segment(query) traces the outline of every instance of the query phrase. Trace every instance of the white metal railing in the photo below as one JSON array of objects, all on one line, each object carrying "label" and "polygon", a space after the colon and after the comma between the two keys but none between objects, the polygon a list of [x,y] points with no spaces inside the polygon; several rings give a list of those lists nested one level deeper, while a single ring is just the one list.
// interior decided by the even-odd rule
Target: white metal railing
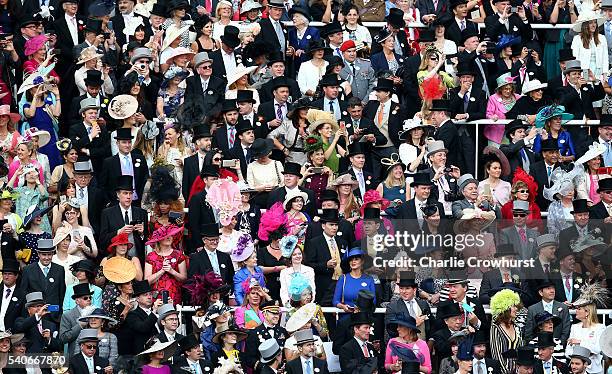
[{"label": "white metal railing", "polygon": [[[532,29],[570,29],[574,24],[555,24],[533,23],[529,25],[531,25]],[[388,23],[384,22],[362,22],[363,26],[370,28],[380,28],[384,27]],[[407,27],[416,28],[424,28],[429,27],[421,22],[410,22],[406,23]],[[310,26],[321,27],[327,24],[323,22],[310,22],[309,24]],[[282,22],[287,26],[293,26],[293,22],[289,21]],[[485,23],[478,23],[479,28],[485,28]],[[234,21],[235,24],[239,24],[241,22]]]}]

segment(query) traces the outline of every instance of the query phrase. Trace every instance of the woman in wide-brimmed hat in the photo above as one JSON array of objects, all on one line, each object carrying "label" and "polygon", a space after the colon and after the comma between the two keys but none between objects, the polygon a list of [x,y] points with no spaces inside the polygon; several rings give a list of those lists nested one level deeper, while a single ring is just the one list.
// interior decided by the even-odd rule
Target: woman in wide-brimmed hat
[{"label": "woman in wide-brimmed hat", "polygon": [[134,275],[133,279],[139,281],[143,279],[143,271],[140,262],[137,257],[133,257],[128,255],[129,250],[133,247],[133,243],[130,242],[128,234],[122,233],[112,238],[111,242],[106,250],[108,255],[102,259],[96,279],[96,284],[101,287],[104,287],[107,281],[115,282],[106,278],[103,271],[105,263],[109,260],[115,257],[125,258],[131,262],[134,267]]},{"label": "woman in wide-brimmed hat", "polygon": [[250,66],[246,67],[240,63],[228,78],[227,89],[225,93],[225,99],[236,99],[238,94],[238,90],[247,90],[252,92],[253,109],[256,113],[260,102],[258,93],[256,89],[251,87],[249,83],[249,77],[251,73],[257,69],[257,66]]},{"label": "woman in wide-brimmed hat", "polygon": [[[369,268],[374,264],[372,258],[360,248],[356,247],[351,249],[346,249],[341,261],[341,267],[344,274],[340,276],[336,284],[335,290],[332,301],[332,305],[347,312],[351,311],[355,306],[355,301],[360,290],[366,290],[374,294],[376,293],[374,281],[373,277],[364,271]],[[374,304],[376,304],[376,297],[374,297]]]},{"label": "woman in wide-brimmed hat", "polygon": [[[78,321],[86,323],[84,328],[95,329],[98,331],[98,336],[99,340],[98,344],[97,355],[104,358],[108,359],[111,366],[115,364],[118,358],[117,339],[116,335],[107,331],[109,327],[115,325],[118,321],[108,316],[108,315],[102,308],[98,307],[87,314],[78,318]],[[75,350],[72,354],[76,355],[80,350],[79,346],[75,344]],[[81,335],[78,336],[77,341],[80,339]]]},{"label": "woman in wide-brimmed hat", "polygon": [[[611,177],[607,174],[599,174],[599,169],[603,164],[602,156],[606,153],[607,149],[606,144],[595,141],[590,145],[585,153],[574,162],[576,178],[574,180],[576,183],[576,194],[579,199],[587,199],[590,205],[595,205],[601,201],[600,194],[600,184],[603,180]],[[579,169],[581,172],[577,174]],[[576,167],[580,165],[583,167]]]},{"label": "woman in wide-brimmed hat", "polygon": [[105,262],[101,267],[104,277],[107,281],[103,293],[103,308],[110,317],[118,321],[123,322],[126,317],[128,312],[134,308],[134,299],[140,294],[150,291],[150,285],[145,281],[135,281],[136,272],[136,268],[132,262],[124,257],[112,257]]},{"label": "woman in wide-brimmed hat", "polygon": [[425,165],[427,124],[426,126],[419,117],[414,117],[416,118],[404,120],[403,128],[399,135],[400,140],[404,141],[399,147],[399,155],[401,160],[407,167],[407,172],[416,172],[419,166],[424,167]]},{"label": "woman in wide-brimmed hat", "polygon": [[[494,211],[483,211],[478,208],[463,209],[461,218],[456,221],[454,225],[454,232],[458,234],[473,235],[477,235],[482,240],[470,247],[466,247],[462,252],[462,256],[466,261],[470,258],[485,259],[492,259],[495,252],[495,242],[493,234],[484,230],[495,221],[496,216]],[[479,273],[484,274],[489,268],[473,266],[468,268],[468,274],[477,273],[473,275],[479,276]]]},{"label": "woman in wide-brimmed hat", "polygon": [[173,356],[177,348],[178,342],[177,340],[162,343],[157,337],[152,337],[145,345],[145,350],[137,354],[134,360],[139,363],[142,369],[143,374],[152,373],[166,373],[170,372],[170,366],[168,362]]},{"label": "woman in wide-brimmed hat", "polygon": [[245,362],[244,357],[244,353],[236,349],[236,344],[246,339],[248,335],[246,331],[234,325],[230,325],[228,323],[217,326],[215,335],[213,338],[213,342],[219,345],[221,349],[213,354],[211,360],[213,367],[219,368],[222,364],[222,360],[229,359],[238,364]]},{"label": "woman in wide-brimmed hat", "polygon": [[518,119],[531,124],[535,123],[537,113],[542,107],[551,104],[551,98],[545,95],[544,90],[548,87],[548,83],[543,83],[536,79],[533,79],[525,82],[522,87],[522,96],[517,101],[510,111],[506,113],[506,119]]},{"label": "woman in wide-brimmed hat", "polygon": [[[515,93],[515,79],[509,72],[501,75],[496,79],[497,86],[495,89],[496,93],[490,96],[487,104],[486,117],[495,121],[502,119],[506,119],[506,113],[510,111],[520,96],[519,94]],[[489,141],[489,145],[500,147],[504,134],[504,125],[490,124],[485,126],[484,131],[484,135]]]},{"label": "woman in wide-brimmed hat", "polygon": [[542,146],[542,141],[549,139],[553,139],[557,140],[560,156],[559,161],[565,163],[575,161],[576,153],[571,135],[568,131],[563,128],[563,124],[574,118],[573,115],[565,112],[565,107],[561,105],[552,105],[543,108],[536,114],[535,126],[544,130],[535,137],[533,145],[533,150],[536,154],[540,153]]},{"label": "woman in wide-brimmed hat", "polygon": [[484,194],[491,197],[491,201],[494,207],[501,207],[510,200],[511,187],[510,183],[502,179],[510,174],[510,167],[509,162],[505,154],[495,147],[486,147],[483,151],[484,165],[485,175],[487,178],[479,182],[478,187],[478,191],[480,195]]},{"label": "woman in wide-brimmed hat", "polygon": [[3,368],[7,366],[8,362],[8,356],[12,353],[12,349],[15,347],[16,343],[24,339],[24,333],[14,334],[11,333],[10,328],[6,331],[0,331],[0,364]]},{"label": "woman in wide-brimmed hat", "polygon": [[[308,164],[308,153],[310,149],[308,144],[307,131],[309,124],[307,117],[307,112],[312,106],[310,99],[306,98],[302,98],[292,103],[287,113],[287,120],[283,121],[282,124],[271,132],[268,137],[273,139],[275,147],[285,153],[286,157],[285,160],[289,162],[294,162],[303,165]],[[284,84],[289,84],[283,77]]]},{"label": "woman in wide-brimmed hat", "polygon": [[[343,156],[346,152],[344,148],[337,143],[344,137],[348,145],[346,128],[340,128],[333,114],[329,112],[317,109],[309,109],[307,113],[307,119],[309,123],[308,132],[312,135],[320,136],[323,143],[324,154],[325,160],[324,164],[330,168],[336,174],[339,169],[339,157]],[[337,84],[338,79],[327,75],[326,78],[322,79],[321,86]]]},{"label": "woman in wide-brimmed hat", "polygon": [[296,337],[306,331],[312,335],[314,339],[315,356],[323,360],[327,360],[322,340],[326,335],[321,336],[318,330],[327,331],[322,330],[317,317],[320,307],[314,303],[307,303],[292,311],[290,317],[287,318],[285,326],[286,330],[291,336],[285,341],[284,352],[285,357],[288,361],[300,357],[297,341]]},{"label": "woman in wide-brimmed hat", "polygon": [[250,163],[247,167],[247,184],[258,192],[253,201],[257,205],[262,206],[267,205],[266,199],[270,191],[277,187],[285,185],[282,174],[284,168],[281,162],[274,160],[269,157],[274,147],[272,139],[264,139],[256,138],[251,147],[251,156],[255,161]]},{"label": "woman in wide-brimmed hat", "polygon": [[297,191],[291,191],[286,194],[283,204],[287,217],[287,228],[290,234],[299,236],[300,240],[304,240],[304,228],[312,218],[304,211],[306,206],[309,202],[309,198],[307,193],[299,190]]},{"label": "woman in wide-brimmed hat", "polygon": [[159,291],[158,298],[161,298],[161,291],[166,290],[175,305],[181,303],[182,284],[187,280],[187,268],[186,259],[182,252],[172,247],[173,237],[183,231],[184,228],[171,224],[169,225],[160,227],[152,233],[146,244],[153,247],[153,251],[148,254],[145,260],[144,277],[153,287],[153,289]]},{"label": "woman in wide-brimmed hat", "polygon": [[358,188],[359,184],[348,172],[337,177],[332,184],[332,185],[338,194],[339,202],[339,210],[341,217],[342,217],[352,223],[359,219],[360,200],[354,195],[354,189]]},{"label": "woman in wide-brimmed hat", "polygon": [[70,310],[76,306],[73,295],[75,291],[74,286],[84,283],[87,283],[92,294],[92,306],[100,308],[102,307],[102,290],[100,287],[96,286],[94,282],[98,271],[98,266],[92,261],[88,259],[84,259],[75,263],[70,266],[70,272],[74,275],[78,282],[71,287],[67,287],[63,302],[62,310]]},{"label": "woman in wide-brimmed hat", "polygon": [[109,96],[114,93],[115,88],[109,74],[108,68],[103,68],[101,60],[103,55],[98,53],[95,45],[82,49],[76,65],[82,65],[74,74],[75,83],[79,90],[80,95],[84,95],[87,91],[85,79],[87,78],[87,71],[92,70],[97,70],[102,72],[102,77],[103,81],[102,88],[104,93]]},{"label": "woman in wide-brimmed hat", "polygon": [[176,116],[179,106],[183,103],[184,99],[185,88],[181,88],[179,85],[189,74],[188,72],[177,66],[172,66],[165,72],[163,81],[158,94],[156,107],[156,111],[158,118],[163,119],[167,117],[172,119]]},{"label": "woman in wide-brimmed hat", "polygon": [[[431,370],[431,357],[429,348],[424,340],[419,337],[420,329],[416,326],[417,322],[413,317],[407,314],[398,314],[389,317],[386,328],[390,331],[396,330],[398,336],[388,340],[386,351],[385,368],[393,373],[401,372],[402,360],[398,353],[403,349],[407,349],[411,351],[415,351],[421,366]],[[404,283],[404,287],[412,287],[416,290],[417,286],[413,279],[411,283]],[[416,300],[411,300],[414,309],[416,305]],[[424,319],[424,316],[419,316],[420,321]],[[408,279],[403,282],[411,282]],[[425,324],[420,324],[424,328]]]},{"label": "woman in wide-brimmed hat", "polygon": [[[23,72],[28,75],[34,73],[42,64],[45,68],[51,64],[53,55],[47,55],[48,50],[46,44],[49,38],[45,35],[41,34],[27,40],[24,47],[24,54],[28,59],[23,64]],[[54,70],[50,70],[50,75],[55,84],[60,83],[60,77]]]}]

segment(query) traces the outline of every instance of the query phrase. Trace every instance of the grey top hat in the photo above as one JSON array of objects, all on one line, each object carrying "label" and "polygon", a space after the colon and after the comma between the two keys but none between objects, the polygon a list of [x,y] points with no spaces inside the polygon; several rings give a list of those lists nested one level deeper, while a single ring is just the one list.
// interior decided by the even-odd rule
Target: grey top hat
[{"label": "grey top hat", "polygon": [[178,314],[178,312],[177,312],[172,304],[164,304],[159,307],[158,312],[159,317],[158,318],[158,323],[164,319],[168,316],[172,314]]},{"label": "grey top hat", "polygon": [[79,114],[81,114],[85,111],[89,109],[99,109],[99,107],[96,101],[96,99],[92,98],[87,98],[80,101],[80,105]]},{"label": "grey top hat", "polygon": [[601,8],[612,8],[612,0],[602,0],[601,4]]},{"label": "grey top hat", "polygon": [[575,345],[574,347],[573,345],[572,353],[568,356],[571,358],[575,357],[579,358],[583,360],[589,365],[591,364],[591,360],[590,358],[591,352],[588,348],[580,346],[581,345]]},{"label": "grey top hat", "polygon": [[280,354],[281,350],[275,338],[271,338],[266,340],[259,345],[258,349],[261,356],[260,362],[266,364],[272,361]]},{"label": "grey top hat", "polygon": [[448,153],[448,149],[445,148],[444,142],[440,140],[436,140],[427,144],[427,152],[426,157],[428,157],[440,151]]},{"label": "grey top hat", "polygon": [[84,342],[91,341],[95,341],[97,342],[99,340],[98,335],[98,330],[96,329],[83,329],[79,334],[78,343],[80,344]]},{"label": "grey top hat", "polygon": [[147,58],[152,61],[152,56],[151,51],[147,48],[142,47],[144,48],[136,48],[134,51],[132,56],[130,60],[130,63],[134,64],[136,60],[143,58]]},{"label": "grey top hat", "polygon": [[460,192],[464,188],[470,183],[474,183],[478,184],[478,180],[477,180],[472,176],[474,175],[467,173],[469,174],[465,174],[461,175],[457,182],[458,187]]},{"label": "grey top hat", "polygon": [[529,210],[529,203],[528,201],[518,200],[514,200],[513,203],[513,210],[523,211],[528,212]]},{"label": "grey top hat", "polygon": [[37,243],[37,251],[40,252],[51,252],[55,251],[55,247],[53,243],[53,239],[39,239]]},{"label": "grey top hat", "polygon": [[537,249],[539,249],[545,246],[552,245],[556,246],[559,244],[558,243],[554,234],[544,234],[537,237],[536,240]]},{"label": "grey top hat", "polygon": [[89,161],[79,161],[74,164],[74,173],[80,174],[91,173],[92,171],[91,162]]},{"label": "grey top hat", "polygon": [[205,62],[212,62],[212,60],[209,56],[207,52],[200,52],[194,56],[194,67],[196,70],[199,66],[201,64]]},{"label": "grey top hat", "polygon": [[26,307],[28,307],[32,305],[40,304],[44,304],[44,301],[42,292],[31,292],[26,295]]},{"label": "grey top hat", "polygon": [[296,345],[301,345],[310,342],[314,342],[314,337],[312,332],[309,328],[308,330],[301,330],[294,333],[293,335],[296,341]]},{"label": "grey top hat", "polygon": [[580,61],[578,60],[571,60],[566,62],[566,66],[564,70],[563,69],[563,74],[567,74],[572,71],[580,71],[582,70]]}]

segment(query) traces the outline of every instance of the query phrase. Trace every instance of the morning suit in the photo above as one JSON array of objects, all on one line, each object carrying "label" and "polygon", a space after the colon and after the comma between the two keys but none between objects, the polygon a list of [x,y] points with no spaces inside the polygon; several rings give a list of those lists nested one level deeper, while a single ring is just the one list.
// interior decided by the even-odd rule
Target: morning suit
[{"label": "morning suit", "polygon": [[448,150],[446,164],[448,166],[455,166],[460,168],[461,171],[466,170],[466,164],[464,159],[463,150],[457,128],[453,122],[449,119],[438,126],[434,135],[434,139],[443,141],[446,149]]},{"label": "morning suit", "polygon": [[608,217],[610,216],[608,211],[605,206],[603,201],[600,201],[600,202],[594,205],[589,208],[589,218],[595,220],[603,220]]},{"label": "morning suit", "polygon": [[81,152],[81,149],[86,149],[89,151],[89,155],[92,165],[93,171],[97,173],[102,173],[103,169],[103,163],[105,159],[111,156],[110,141],[111,141],[109,132],[106,125],[99,124],[100,132],[97,136],[91,139],[84,123],[80,122],[71,125],[69,129],[69,137],[74,148]]},{"label": "morning suit", "polygon": [[515,171],[519,166],[528,173],[530,170],[530,165],[533,165],[537,159],[535,154],[530,147],[526,147],[523,138],[515,143],[505,144],[500,145],[500,149],[508,159],[510,166],[510,174],[503,179],[509,182],[512,181]]},{"label": "morning suit", "polygon": [[4,326],[4,330],[12,330],[15,323],[16,318],[22,315],[25,305],[25,294],[22,288],[15,285],[14,288],[7,298],[7,289],[5,285],[0,286],[0,308],[3,303],[9,303],[5,313],[3,320]]},{"label": "morning suit", "polygon": [[[190,254],[190,265],[188,271],[188,278],[191,278],[195,275],[203,275],[213,270],[208,254],[206,253],[207,249],[202,249],[201,251]],[[233,284],[234,270],[233,264],[229,255],[223,252],[216,250],[216,253],[219,264],[220,276],[226,284]]]},{"label": "morning suit", "polygon": [[419,87],[416,76],[418,72],[422,57],[420,53],[418,53],[409,57],[404,60],[404,66],[403,73],[400,74],[403,82],[401,88],[401,92],[402,100],[399,100],[405,104],[406,116],[408,118],[412,118],[416,112],[421,110],[422,101],[420,96]]},{"label": "morning suit", "polygon": [[[343,373],[355,373],[355,365],[360,363],[366,356],[364,355],[363,348],[354,337],[346,343],[342,347],[339,355],[340,361],[340,365]],[[367,349],[369,353],[369,357],[375,357],[376,353],[371,343],[364,343],[367,345]]]},{"label": "morning suit", "polygon": [[[286,374],[303,374],[302,359],[298,357],[286,363],[285,370]],[[321,374],[329,374],[326,361],[322,360],[317,357],[312,357],[312,369],[314,373]]]},{"label": "morning suit", "polygon": [[[316,301],[319,305],[325,296],[328,296],[330,301],[335,289],[335,281],[331,280],[335,270],[327,267],[327,262],[332,259],[328,243],[325,236],[321,236],[315,237],[306,244],[304,255],[304,264],[310,266],[315,270],[315,284],[318,291],[316,294]],[[343,238],[336,236],[334,238],[338,252],[338,256],[342,255],[342,249],[348,250],[348,245]]]},{"label": "morning suit", "polygon": [[287,330],[283,327],[279,326],[278,324],[272,327],[268,326],[263,323],[253,329],[249,330],[245,345],[246,349],[244,353],[245,363],[248,367],[255,367],[255,365],[261,358],[258,348],[262,341],[274,338],[280,347],[284,347],[286,341],[289,337]]},{"label": "morning suit", "polygon": [[77,41],[75,44],[70,32],[64,11],[60,11],[59,17],[56,18],[52,25],[55,30],[56,38],[55,48],[61,50],[60,54],[56,56],[58,59],[58,63],[55,69],[61,77],[67,72],[74,60],[72,52],[73,48],[84,41],[84,33],[83,29],[87,20],[79,14],[75,15],[75,20],[77,24]]},{"label": "morning suit", "polygon": [[[261,103],[265,103],[274,100],[272,85],[274,79],[271,79],[263,84],[261,86],[258,90],[259,98]],[[302,96],[299,86],[296,80],[289,77],[284,77],[284,79],[289,86],[289,100],[292,102],[298,99]]]},{"label": "morning suit", "polygon": [[[27,265],[24,269],[21,276],[21,282],[20,289],[26,294],[33,292],[42,292],[45,303],[59,305],[61,310],[66,289],[65,280],[65,274],[64,267],[55,263],[50,263],[48,273],[46,278],[38,262]],[[59,317],[59,313],[53,313],[53,315]]]},{"label": "morning suit", "polygon": [[[186,357],[182,357],[173,360],[172,373],[175,374],[193,374],[194,370],[189,364]],[[211,362],[205,359],[201,359],[196,363],[198,364],[202,374],[212,373],[214,368]],[[208,368],[208,370],[205,369]]]},{"label": "morning suit", "polygon": [[[84,188],[84,194],[87,194],[87,205],[88,217],[93,231],[97,236],[100,232],[100,222],[102,211],[107,205],[106,195],[100,188],[93,186],[91,182],[89,185]],[[78,199],[81,189],[81,188],[77,186],[76,189],[77,190],[76,195]]]},{"label": "morning suit", "polygon": [[[354,243],[356,239],[355,238],[355,231],[352,224],[344,218],[340,218],[338,225],[338,233],[342,233],[343,239],[349,243]],[[305,238],[305,242],[308,242],[310,240],[323,234],[321,223],[316,215],[308,224],[306,231]]]},{"label": "morning suit", "polygon": [[352,63],[345,61],[345,65],[342,69],[339,74],[341,78],[347,81],[351,84],[352,92],[353,97],[357,97],[365,104],[369,99],[369,95],[372,91],[375,85],[376,81],[375,73],[370,61],[358,58]]},{"label": "morning suit", "polygon": [[468,121],[473,121],[483,119],[485,118],[486,111],[486,107],[483,103],[487,102],[486,93],[481,89],[474,86],[467,92],[467,104],[464,96],[459,96],[460,87],[453,88],[449,91],[450,105],[451,118],[455,118],[456,114],[469,114]]},{"label": "morning suit", "polygon": [[189,214],[187,224],[191,237],[191,250],[203,247],[203,243],[201,235],[200,226],[203,224],[208,224],[217,222],[217,218],[211,205],[206,200],[207,191],[204,187],[202,191],[192,196],[188,204]]},{"label": "morning suit", "polygon": [[[29,342],[27,344],[27,352],[32,352],[49,353],[59,351],[63,349],[63,343],[58,337],[57,325],[48,318],[49,314],[41,319],[39,322],[34,314],[28,317],[24,316],[16,318],[13,333],[24,333]],[[39,329],[40,326],[43,330],[47,329],[51,331],[50,340],[44,339]],[[49,302],[46,299],[45,302]]]},{"label": "morning suit", "polygon": [[[101,248],[107,248],[113,237],[117,235],[117,231],[126,225],[125,217],[119,205],[114,205],[103,210],[101,216],[99,240],[102,245]],[[144,269],[145,249],[145,245],[144,243],[148,237],[148,214],[144,209],[131,205],[131,217],[128,213],[130,219],[130,223],[136,221],[142,221],[144,228],[144,232],[141,234],[135,231],[133,233],[134,248],[136,256],[139,258]]]},{"label": "morning suit", "polygon": [[[117,201],[116,190],[118,178],[123,175],[122,169],[122,165],[125,155],[118,153],[119,154],[106,158],[104,161],[99,182],[102,189],[106,192],[108,201],[114,202]],[[139,206],[143,196],[144,191],[144,187],[149,177],[149,170],[146,160],[140,151],[134,150],[130,152],[131,164],[133,169],[134,189],[136,193],[133,204]]]},{"label": "morning suit", "polygon": [[[399,134],[403,127],[403,122],[406,117],[404,110],[397,102],[391,102],[390,111],[388,114],[387,129],[388,127],[389,140],[391,140],[392,144],[387,143],[385,144],[376,144],[375,149],[381,146],[389,147],[394,146],[397,148],[402,143],[399,139]],[[376,127],[380,125],[376,123],[377,115],[381,103],[376,100],[371,100],[364,106],[363,113],[363,117],[371,119]]]},{"label": "morning suit", "polygon": [[555,286],[555,300],[562,302],[575,302],[580,297],[582,288],[586,285],[587,278],[581,274],[574,272],[571,273],[569,278],[567,280],[561,272],[556,272],[552,274],[551,279]]},{"label": "morning suit", "polygon": [[[568,365],[552,357],[551,369],[552,367],[552,373],[565,374],[569,374],[570,372]],[[544,363],[536,357],[536,362],[533,368],[533,374],[547,374],[547,372],[543,366]]]},{"label": "morning suit", "polygon": [[[489,304],[491,297],[488,293],[492,290],[502,287],[504,282],[503,282],[501,270],[497,268],[488,271],[483,274],[482,280],[479,293],[479,299],[482,304]],[[509,270],[510,281],[517,283],[522,279],[521,275],[516,271]]]},{"label": "morning suit", "polygon": [[[92,373],[89,369],[85,359],[83,353],[79,353],[71,358],[69,362],[69,372],[72,374],[90,374]],[[109,362],[107,358],[99,357],[97,354],[93,356],[94,369],[93,373],[98,374],[105,374],[104,368],[109,366]]]},{"label": "morning suit", "polygon": [[[547,211],[549,206],[551,202],[543,197],[543,191],[544,187],[550,188],[553,183],[549,182],[547,168],[544,160],[533,163],[530,167],[529,174],[533,177],[535,181],[538,185],[538,189],[536,198],[536,202],[539,208],[543,211]],[[553,166],[553,170],[560,166],[557,164]]]},{"label": "morning suit", "polygon": [[[283,33],[284,41],[280,41],[276,33],[275,28],[270,18],[262,18],[259,22],[261,29],[260,33],[256,36],[255,40],[262,41],[266,42],[275,51],[286,51],[286,47],[288,40],[287,29],[282,22],[280,23],[281,27]],[[298,98],[299,97],[294,97],[294,100]]]},{"label": "morning suit", "polygon": [[247,177],[247,172],[248,164],[254,160],[251,154],[250,145],[248,149],[245,156],[245,149],[238,138],[235,143],[233,148],[229,149],[227,156],[231,159],[238,159],[240,162],[241,171],[243,177],[245,181]]},{"label": "morning suit", "polygon": [[[402,314],[406,316],[410,315],[408,307],[408,301],[398,298],[389,303],[386,309],[385,320],[385,325],[390,338],[398,336],[396,329],[391,329],[389,323],[395,315]],[[417,316],[432,316],[431,310],[427,302],[417,298],[412,299],[417,304],[419,311],[413,306],[414,312]],[[426,339],[431,333],[431,321],[427,318],[420,327],[418,326]]]},{"label": "morning suit", "polygon": [[119,355],[130,354],[135,354],[143,352],[145,343],[152,337],[158,334],[156,327],[157,317],[153,312],[147,314],[147,312],[139,306],[135,309],[131,310],[127,315],[124,322],[125,338],[131,340],[131,344],[125,344],[124,347],[127,351],[123,352],[119,351]]},{"label": "morning suit", "polygon": [[[378,186],[378,182],[376,177],[372,173],[365,170],[365,167],[362,171],[365,187],[366,192],[374,189]],[[353,191],[354,195],[359,201],[363,201],[363,197],[359,185]],[[359,181],[359,180],[353,167],[349,166],[348,170],[348,174],[352,176],[354,180]],[[383,135],[384,140],[386,140]],[[368,158],[366,155],[366,160]]]},{"label": "morning suit", "polygon": [[535,251],[535,239],[540,235],[537,230],[526,227],[524,227],[525,231],[526,241],[522,240],[517,227],[514,225],[502,229],[499,239],[501,243],[513,245],[518,255],[517,257],[523,259],[529,259],[533,258]]},{"label": "morning suit", "polygon": [[[186,108],[190,108],[196,111],[200,116],[209,115],[218,112],[225,97],[224,93],[225,91],[226,81],[214,75],[210,76],[207,82],[205,84],[199,75],[195,75],[186,79],[186,86],[184,98]],[[204,91],[203,87],[206,87],[206,91]]]},{"label": "morning suit", "polygon": [[522,40],[526,41],[532,39],[533,31],[531,25],[522,21],[522,19],[515,13],[511,14],[508,20],[508,26],[500,22],[500,15],[496,13],[485,17],[486,35],[490,37],[490,40],[498,40],[501,35],[507,34],[515,36],[521,36]]},{"label": "morning suit", "polygon": [[200,163],[199,159],[200,157],[204,158],[206,156],[200,156],[200,152],[196,152],[196,153],[184,159],[183,171],[182,182],[182,186],[181,184],[183,198],[186,199],[189,197],[192,184],[200,174]]},{"label": "morning suit", "polygon": [[75,352],[75,346],[77,343],[77,338],[82,329],[78,319],[81,315],[81,309],[77,306],[68,311],[66,311],[62,314],[60,324],[59,337],[63,344],[68,344],[68,352]]},{"label": "morning suit", "polygon": [[[209,58],[213,60],[212,65],[213,75],[223,79],[227,82],[228,78],[221,49],[218,49],[209,53]],[[233,50],[232,55],[237,66],[242,62],[242,57]]]},{"label": "morning suit", "polygon": [[[444,38],[453,41],[458,46],[462,46],[463,42],[461,34],[462,33],[461,29],[454,16],[451,13],[452,19],[446,26]],[[465,23],[465,30],[471,31],[478,33],[479,31],[478,24],[466,18],[464,19]]]},{"label": "morning suit", "polygon": [[[561,322],[554,327],[553,332],[553,336],[561,340],[561,344],[565,346],[570,334],[572,319],[567,306],[563,303],[553,300],[552,303],[552,314],[560,318]],[[529,307],[525,323],[524,332],[524,341],[528,342],[537,335],[537,327],[535,324],[535,317],[537,314],[545,311],[542,300]]]}]

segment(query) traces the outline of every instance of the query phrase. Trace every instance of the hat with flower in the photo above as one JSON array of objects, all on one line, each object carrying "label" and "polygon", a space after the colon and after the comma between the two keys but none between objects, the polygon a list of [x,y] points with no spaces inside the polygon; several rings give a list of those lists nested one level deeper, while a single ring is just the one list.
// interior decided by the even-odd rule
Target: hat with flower
[{"label": "hat with flower", "polygon": [[254,276],[250,275],[241,283],[241,287],[245,295],[249,294],[254,288],[261,287],[261,285],[259,281]]},{"label": "hat with flower", "polygon": [[556,117],[561,117],[562,124],[573,119],[574,115],[570,113],[566,113],[564,105],[551,105],[542,108],[536,115],[535,124],[536,128],[543,128],[547,120]]},{"label": "hat with flower", "polygon": [[383,211],[388,208],[390,204],[389,200],[382,197],[378,191],[374,190],[367,190],[363,197],[363,203],[360,209],[361,210],[361,214],[363,217],[365,208],[370,207],[370,204],[376,203],[381,204],[380,210]]},{"label": "hat with flower", "polygon": [[191,305],[201,306],[207,304],[210,294],[215,293],[219,293],[222,295],[229,293],[230,287],[226,284],[224,282],[220,275],[216,274],[212,270],[207,273],[202,275],[197,274],[192,277],[182,286],[190,293],[191,297],[190,296]]},{"label": "hat with flower", "polygon": [[305,153],[309,153],[314,152],[318,150],[323,149],[323,142],[321,137],[316,135],[310,135],[305,138],[304,143],[304,151]]},{"label": "hat with flower", "polygon": [[0,200],[7,199],[16,200],[19,195],[19,193],[9,186],[6,186],[0,190]]},{"label": "hat with flower", "polygon": [[298,243],[298,237],[294,235],[287,235],[289,236],[284,236],[280,241],[280,248],[282,257],[286,258],[290,258],[295,250],[296,247]]},{"label": "hat with flower", "polygon": [[232,261],[238,263],[246,260],[252,255],[255,250],[254,243],[249,233],[242,232],[237,241],[235,246],[230,254]]},{"label": "hat with flower", "polygon": [[226,226],[230,224],[232,220],[232,218],[238,214],[241,204],[241,199],[240,188],[235,182],[228,178],[229,179],[219,179],[215,181],[206,194],[206,200],[212,207],[218,211],[221,225]]}]

